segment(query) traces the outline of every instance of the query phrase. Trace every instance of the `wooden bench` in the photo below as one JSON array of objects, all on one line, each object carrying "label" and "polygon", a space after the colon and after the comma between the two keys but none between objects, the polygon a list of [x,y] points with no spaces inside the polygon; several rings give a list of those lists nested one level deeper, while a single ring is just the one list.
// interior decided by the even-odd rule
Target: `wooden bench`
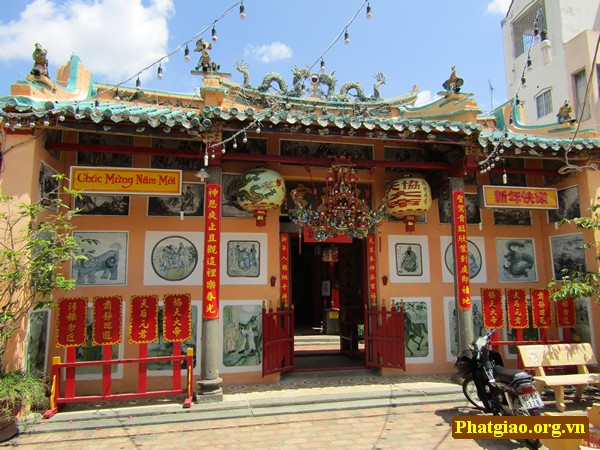
[{"label": "wooden bench", "polygon": [[[565,411],[564,394],[564,386],[576,386],[576,399],[580,400],[587,385],[594,385],[600,387],[600,373],[590,373],[587,366],[597,364],[591,345],[587,343],[569,344],[528,345],[521,345],[517,346],[524,369],[535,369],[534,381],[539,392],[546,386],[554,391],[557,411]],[[576,366],[578,372],[574,374],[566,374],[546,375],[544,368],[568,367],[566,366]]]}]

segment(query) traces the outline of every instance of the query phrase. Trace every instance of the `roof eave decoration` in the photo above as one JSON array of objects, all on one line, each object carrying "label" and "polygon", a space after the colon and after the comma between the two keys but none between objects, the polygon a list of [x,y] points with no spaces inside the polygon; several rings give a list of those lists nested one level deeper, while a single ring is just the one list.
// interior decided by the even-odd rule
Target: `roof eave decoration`
[{"label": "roof eave decoration", "polygon": [[507,150],[511,150],[518,156],[525,150],[531,157],[542,156],[536,150],[547,150],[551,155],[556,155],[559,150],[569,151],[573,150],[600,150],[600,134],[592,129],[578,130],[576,124],[572,121],[557,122],[540,125],[524,125],[522,105],[518,104],[516,100],[512,99],[499,107],[493,112],[494,126],[485,125],[479,136],[479,142],[483,147],[501,145]]},{"label": "roof eave decoration", "polygon": [[26,97],[30,98],[32,103],[36,101],[60,100],[63,101],[80,101],[92,97],[96,94],[94,86],[95,81],[93,75],[84,65],[76,55],[72,55],[69,61],[58,69],[56,81],[52,81],[46,74],[35,75],[33,70],[26,78],[26,80],[17,80],[16,84],[11,85],[11,96]]},{"label": "roof eave decoration", "polygon": [[[364,101],[332,96],[323,98],[316,95],[296,97],[244,87],[229,80],[229,74],[207,73],[199,95],[184,95],[162,92],[145,92],[140,89],[120,87],[120,92],[115,86],[99,83],[93,85],[93,76],[75,56],[61,70],[53,91],[28,89],[29,82],[12,86],[11,96],[0,98],[0,107],[3,116],[9,121],[25,114],[44,120],[44,125],[61,122],[67,117],[71,121],[79,122],[89,120],[97,125],[107,120],[120,124],[132,124],[139,134],[146,124],[150,129],[161,128],[166,132],[179,125],[192,136],[208,131],[217,119],[227,122],[265,122],[277,125],[312,127],[326,131],[330,127],[334,130],[352,133],[360,129],[381,134],[389,130],[408,133],[425,132],[445,132],[469,135],[482,129],[476,122],[476,116],[480,111],[470,94],[450,93],[428,105],[414,106],[419,91],[416,85],[405,95],[383,100],[378,94]],[[385,80],[384,74],[377,74],[374,88]],[[215,107],[214,94],[222,98]],[[210,104],[205,98],[212,97]]]},{"label": "roof eave decoration", "polygon": [[[227,91],[223,104],[221,119],[229,120],[269,122],[274,125],[304,126],[309,127],[356,130],[361,129],[386,131],[393,128],[397,131],[452,132],[461,132],[468,135],[475,131],[481,131],[481,126],[476,123],[477,115],[481,112],[471,94],[444,92],[442,97],[429,104],[418,106],[414,105],[418,95],[418,86],[414,86],[411,92],[403,96],[387,99],[374,96],[368,100],[362,99],[351,100],[347,95],[348,89],[343,88],[357,83],[345,83],[340,91],[343,95],[335,93],[335,83],[329,77],[326,84],[323,80],[323,74],[314,74],[310,76],[315,86],[310,94],[302,96],[302,90],[288,88],[287,84],[279,74],[273,73],[267,74],[258,88],[251,86],[245,72],[243,86],[225,78],[220,79]],[[294,85],[298,85],[302,79],[300,70],[296,67],[294,71]],[[381,74],[377,74],[375,86],[386,78]],[[325,84],[328,88],[327,92],[318,90],[318,84]],[[276,85],[277,91],[267,91]],[[239,61],[236,69],[241,67]],[[310,74],[303,74],[308,78]]]}]

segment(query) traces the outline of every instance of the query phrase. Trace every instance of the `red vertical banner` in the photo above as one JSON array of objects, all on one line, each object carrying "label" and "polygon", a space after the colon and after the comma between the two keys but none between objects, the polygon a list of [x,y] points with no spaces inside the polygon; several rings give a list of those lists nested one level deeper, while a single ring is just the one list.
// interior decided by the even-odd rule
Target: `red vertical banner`
[{"label": "red vertical banner", "polygon": [[458,303],[458,309],[467,310],[471,308],[468,243],[466,229],[466,218],[465,195],[462,190],[457,190],[452,192],[453,241],[453,245],[455,265],[455,278],[457,287]]},{"label": "red vertical banner", "polygon": [[94,346],[103,345],[121,344],[122,339],[122,297],[118,295],[114,296],[102,296],[94,297],[93,302],[93,306],[92,341]]},{"label": "red vertical banner", "polygon": [[57,347],[75,347],[85,345],[87,336],[86,330],[87,322],[87,297],[74,297],[72,298],[61,298],[58,300],[57,315]]},{"label": "red vertical banner", "polygon": [[377,305],[377,285],[376,262],[376,252],[375,235],[368,235],[367,240],[368,273],[369,299],[372,308],[375,308]]},{"label": "red vertical banner", "polygon": [[573,328],[575,325],[575,316],[574,299],[571,297],[566,298],[566,299],[555,302],[556,312],[557,326],[564,328]]},{"label": "red vertical banner", "polygon": [[158,295],[135,295],[130,298],[129,336],[129,343],[134,344],[145,344],[158,342]]},{"label": "red vertical banner", "polygon": [[497,288],[482,288],[481,291],[482,304],[483,324],[485,329],[499,329],[504,327],[504,310],[501,289]]},{"label": "red vertical banner", "polygon": [[280,299],[282,308],[287,309],[290,303],[289,290],[289,273],[290,269],[289,264],[289,234],[285,233],[281,233],[280,236]]},{"label": "red vertical banner", "polygon": [[546,289],[531,289],[532,313],[532,324],[534,328],[548,329],[552,324],[552,319],[550,301],[550,292]]},{"label": "red vertical banner", "polygon": [[523,329],[529,327],[529,315],[528,311],[526,293],[525,289],[506,289],[506,297],[508,317],[508,327],[514,329]]},{"label": "red vertical banner", "polygon": [[220,225],[221,203],[221,186],[217,183],[208,183],[206,187],[205,231],[204,254],[203,295],[202,317],[205,319],[218,319],[219,313],[220,257]]},{"label": "red vertical banner", "polygon": [[166,294],[163,299],[163,337],[165,342],[182,342],[191,339],[192,333],[192,319],[191,294]]}]

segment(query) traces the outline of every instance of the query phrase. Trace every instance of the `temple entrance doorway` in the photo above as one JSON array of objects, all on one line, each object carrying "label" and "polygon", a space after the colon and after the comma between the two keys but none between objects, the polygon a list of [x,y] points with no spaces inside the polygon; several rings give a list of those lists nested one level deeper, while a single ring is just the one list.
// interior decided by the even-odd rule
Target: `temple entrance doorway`
[{"label": "temple entrance doorway", "polygon": [[294,371],[336,370],[365,368],[364,338],[364,312],[366,285],[366,246],[364,241],[356,238],[350,243],[317,243],[305,242],[296,235],[290,234],[291,249],[291,294],[294,307]]}]

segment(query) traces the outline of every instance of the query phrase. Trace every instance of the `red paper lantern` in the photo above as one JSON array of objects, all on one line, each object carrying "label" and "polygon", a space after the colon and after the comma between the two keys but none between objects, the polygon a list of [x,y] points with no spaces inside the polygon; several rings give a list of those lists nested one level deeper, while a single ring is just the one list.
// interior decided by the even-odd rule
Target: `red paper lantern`
[{"label": "red paper lantern", "polygon": [[385,200],[388,213],[395,218],[403,218],[406,225],[406,232],[413,232],[415,228],[416,216],[429,210],[432,203],[431,189],[427,181],[420,177],[414,176],[408,176],[391,182],[387,190]]}]

